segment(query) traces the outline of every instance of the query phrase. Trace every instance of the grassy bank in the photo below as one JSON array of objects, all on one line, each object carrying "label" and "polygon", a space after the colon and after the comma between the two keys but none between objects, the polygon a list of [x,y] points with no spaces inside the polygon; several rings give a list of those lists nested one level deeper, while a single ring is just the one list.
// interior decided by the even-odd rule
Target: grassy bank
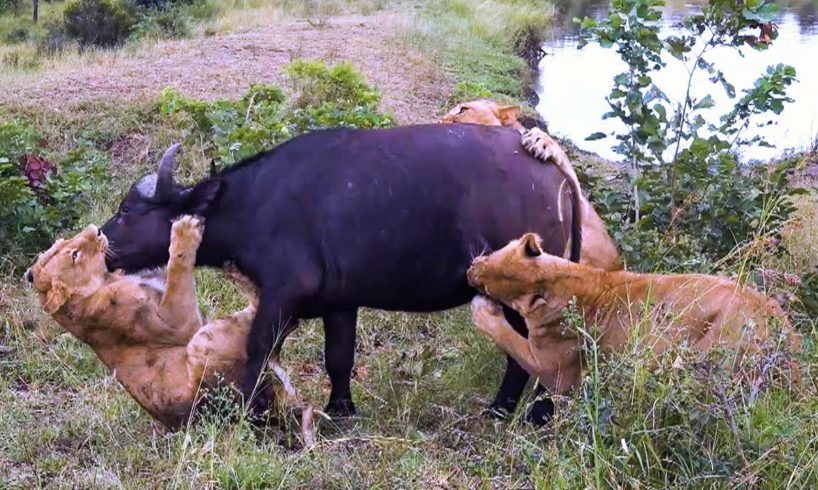
[{"label": "grassy bank", "polygon": [[428,4],[417,13],[410,36],[460,83],[450,102],[460,102],[471,98],[488,96],[508,98],[523,102],[526,88],[532,81],[533,72],[526,59],[532,60],[536,58],[539,47],[553,15],[553,6],[549,2],[540,0],[534,1],[496,0],[481,2],[474,2],[463,0],[447,0]]},{"label": "grassy bank", "polygon": [[[591,364],[583,391],[557,399],[558,415],[552,428],[539,430],[515,420],[498,422],[482,414],[498,385],[505,359],[490,342],[475,332],[465,308],[426,316],[366,311],[361,315],[353,393],[361,416],[348,421],[321,421],[314,449],[300,452],[293,419],[261,430],[231,416],[230,407],[168,435],[139,408],[97,360],[93,352],[58,327],[41,310],[39,302],[8,263],[3,264],[0,287],[0,487],[19,488],[579,488],[814,488],[818,483],[818,390],[815,384],[818,326],[796,299],[794,288],[781,283],[771,289],[788,300],[788,310],[806,339],[801,383],[792,383],[785,375],[773,376],[759,393],[729,376],[730,355],[718,353],[701,363],[682,347],[666,357],[669,363],[652,372],[635,355],[618,356],[601,365]],[[514,52],[522,26],[536,25],[551,11],[544,3],[513,0],[424,2],[418,9],[414,2],[328,2],[318,12],[302,2],[234,2],[193,36],[250,35],[246,30],[293,21],[293,29],[324,39],[348,27],[333,16],[354,14],[354,24],[385,12],[399,17],[404,30],[383,48],[409,47],[439,63],[451,86],[420,110],[410,97],[405,114],[445,105],[448,94],[464,98],[488,93],[521,99],[527,66]],[[170,142],[185,140],[178,175],[188,181],[205,175],[211,158],[233,157],[226,149],[252,131],[220,132],[197,128],[189,111],[170,111],[168,100],[154,95],[143,100],[82,102],[67,106],[54,102],[5,110],[0,118],[25,120],[36,127],[54,157],[84,148],[101,158],[107,175],[94,187],[95,198],[74,226],[106,220],[131,182],[150,169]],[[306,322],[287,341],[283,361],[306,398],[320,405],[328,398],[329,386],[322,367],[323,333],[319,322]],[[814,196],[807,196],[796,218],[782,235],[782,245],[789,255],[770,248],[758,261],[772,268],[803,275],[818,261]],[[238,121],[251,129],[266,128],[260,144],[281,124],[298,126],[288,107],[261,121],[241,106],[241,118],[230,118],[246,88],[226,95],[184,99],[213,121]],[[203,270],[197,274],[201,307],[209,316],[240,308],[241,296],[218,272]],[[305,111],[304,125],[326,117],[326,113]],[[400,65],[383,65],[387,83]],[[128,49],[104,56],[137,57]],[[103,69],[116,70],[118,63],[99,61]],[[84,53],[76,65],[96,62]],[[672,366],[678,356],[686,370]]]}]

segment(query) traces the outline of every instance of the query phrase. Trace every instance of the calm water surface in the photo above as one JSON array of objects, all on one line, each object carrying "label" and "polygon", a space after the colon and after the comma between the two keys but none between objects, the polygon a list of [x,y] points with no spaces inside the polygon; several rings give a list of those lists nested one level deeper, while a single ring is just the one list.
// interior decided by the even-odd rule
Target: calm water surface
[{"label": "calm water surface", "polygon": [[[573,141],[581,148],[615,160],[620,158],[610,149],[616,140],[611,137],[595,141],[585,141],[586,137],[596,131],[609,131],[624,128],[618,121],[600,118],[609,109],[605,99],[611,88],[613,76],[627,69],[613,48],[607,49],[591,44],[578,51],[577,29],[570,23],[573,17],[600,17],[605,16],[608,2],[566,2],[560,6],[561,16],[560,27],[554,30],[554,37],[546,42],[544,49],[547,54],[540,63],[540,77],[538,83],[539,104],[537,110],[548,120],[550,130]],[[742,149],[743,160],[774,158],[789,149],[803,149],[811,146],[818,134],[818,0],[807,0],[797,4],[780,5],[780,15],[777,22],[779,36],[768,49],[760,52],[747,48],[742,49],[743,57],[733,49],[719,48],[706,55],[736,88],[737,98],[764,72],[767,66],[783,63],[796,67],[798,82],[791,86],[788,93],[795,101],[787,105],[780,116],[763,118],[753,121],[745,136],[763,133],[774,148],[755,146]],[[685,95],[688,72],[679,60],[666,56],[667,66],[654,77],[654,81],[666,94],[673,104],[679,104]],[[714,122],[731,108],[736,101],[729,99],[722,88],[709,82],[705,72],[699,70],[692,96],[699,98],[709,94],[716,100],[716,107],[704,111],[705,118]],[[661,37],[680,32],[674,25],[698,8],[696,3],[668,2],[661,26]]]}]

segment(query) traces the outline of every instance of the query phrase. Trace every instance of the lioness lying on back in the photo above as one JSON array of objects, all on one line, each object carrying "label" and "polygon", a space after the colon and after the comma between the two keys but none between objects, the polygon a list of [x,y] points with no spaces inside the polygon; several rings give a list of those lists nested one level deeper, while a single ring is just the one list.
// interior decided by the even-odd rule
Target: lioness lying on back
[{"label": "lioness lying on back", "polygon": [[525,149],[544,162],[551,162],[558,167],[574,191],[578,193],[583,208],[582,217],[582,238],[580,263],[607,270],[621,270],[623,265],[614,242],[608,234],[604,223],[580,189],[580,184],[570,161],[561,146],[549,135],[538,128],[527,130],[517,121],[522,112],[518,106],[500,105],[493,101],[481,99],[458,104],[442,118],[441,122],[445,124],[458,123],[465,123],[495,126],[506,126],[519,130],[523,136],[522,142]]},{"label": "lioness lying on back", "polygon": [[773,324],[779,324],[787,346],[794,350],[800,347],[800,338],[792,329],[780,307],[753,289],[726,278],[697,274],[673,275],[642,274],[619,271],[605,271],[544,254],[537,235],[529,233],[490,255],[476,258],[468,272],[469,283],[487,295],[516,310],[525,319],[529,334],[528,340],[516,333],[506,321],[498,304],[484,297],[477,296],[472,304],[474,323],[548,389],[561,393],[576,387],[581,380],[580,335],[561,325],[562,313],[574,297],[579,311],[588,326],[597,325],[602,333],[599,345],[603,352],[623,347],[632,337],[634,325],[645,324],[648,331],[639,336],[640,345],[658,355],[670,346],[686,342],[694,349],[705,352],[717,346],[739,347],[739,353],[755,350],[771,335]]},{"label": "lioness lying on back", "polygon": [[[254,287],[246,280],[234,274],[249,295],[250,303],[245,309],[205,324],[199,311],[193,274],[197,249],[202,238],[203,221],[187,216],[173,223],[166,278],[131,276],[108,272],[104,263],[109,241],[93,224],[70,240],[59,240],[47,251],[42,254],[26,275],[38,292],[45,311],[73,335],[90,346],[135,400],[155,418],[169,428],[177,427],[188,419],[199,389],[242,379],[245,367],[247,338],[257,302]],[[279,376],[283,372],[275,365]]]}]

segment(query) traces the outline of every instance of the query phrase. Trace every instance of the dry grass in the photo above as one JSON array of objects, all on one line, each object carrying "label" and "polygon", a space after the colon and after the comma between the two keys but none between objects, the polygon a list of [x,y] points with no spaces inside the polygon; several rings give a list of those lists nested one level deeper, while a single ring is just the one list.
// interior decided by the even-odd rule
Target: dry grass
[{"label": "dry grass", "polygon": [[44,60],[40,70],[18,71],[0,76],[0,107],[36,106],[42,109],[68,110],[93,101],[130,102],[155,99],[164,87],[175,87],[185,96],[198,99],[236,98],[252,84],[265,83],[281,84],[283,78],[281,68],[294,59],[321,59],[331,64],[348,61],[361,71],[369,83],[382,89],[384,110],[393,112],[401,123],[427,122],[438,110],[453,84],[426,58],[394,35],[405,27],[398,15],[380,12],[371,16],[353,15],[332,18],[319,25],[304,20],[270,14],[269,20],[274,24],[238,32],[181,40],[172,40],[129,46],[119,50],[93,50],[82,53],[70,52],[58,58]]}]

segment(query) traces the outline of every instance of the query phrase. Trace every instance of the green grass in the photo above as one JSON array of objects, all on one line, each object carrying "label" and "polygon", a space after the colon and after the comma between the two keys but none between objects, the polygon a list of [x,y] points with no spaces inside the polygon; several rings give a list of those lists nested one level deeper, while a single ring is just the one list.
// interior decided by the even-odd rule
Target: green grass
[{"label": "green grass", "polygon": [[433,55],[452,76],[466,87],[473,87],[458,95],[459,100],[484,95],[483,91],[496,95],[522,100],[525,86],[531,79],[531,73],[525,61],[516,53],[517,47],[541,38],[553,15],[553,6],[547,1],[490,0],[478,2],[463,0],[443,0],[436,2],[430,2],[420,9],[415,22],[415,29],[411,35],[413,41]]}]

